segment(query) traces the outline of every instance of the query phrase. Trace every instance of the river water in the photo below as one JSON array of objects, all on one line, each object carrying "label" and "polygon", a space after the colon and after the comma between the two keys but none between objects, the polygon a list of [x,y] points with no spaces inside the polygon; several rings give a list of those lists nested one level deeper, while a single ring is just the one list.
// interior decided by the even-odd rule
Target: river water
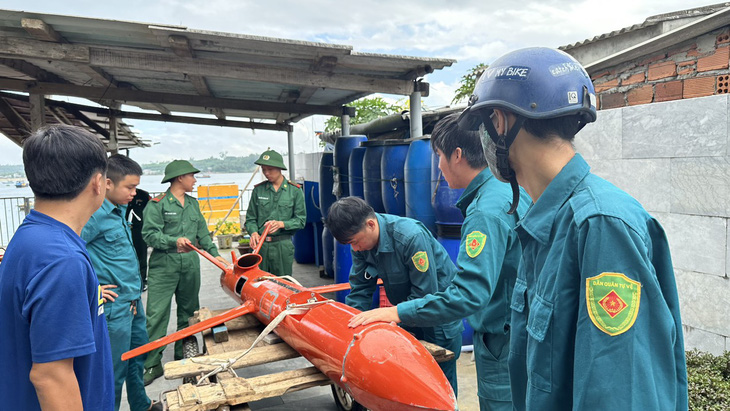
[{"label": "river water", "polygon": [[[25,212],[22,206],[26,204],[25,198],[33,198],[33,193],[29,186],[20,188],[15,188],[15,181],[0,182],[0,246],[6,245],[17,227],[22,221]],[[253,173],[212,173],[206,178],[201,174],[197,174],[198,179],[193,196],[197,196],[197,187],[201,185],[228,184],[237,184],[242,191],[251,178]],[[161,183],[163,175],[142,175],[139,187],[140,188],[152,193],[164,192],[169,187],[169,183]],[[263,175],[259,172],[253,178],[247,190],[251,190],[256,183],[263,181]],[[248,196],[244,196],[243,211],[247,206]]]}]

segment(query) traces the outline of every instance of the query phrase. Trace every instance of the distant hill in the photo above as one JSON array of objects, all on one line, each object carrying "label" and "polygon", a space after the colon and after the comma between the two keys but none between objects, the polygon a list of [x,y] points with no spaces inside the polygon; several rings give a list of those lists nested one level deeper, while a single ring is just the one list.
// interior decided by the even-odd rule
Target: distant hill
[{"label": "distant hill", "polygon": [[[221,173],[242,173],[254,171],[255,166],[254,162],[258,159],[258,154],[253,154],[245,157],[227,156],[217,158],[213,157],[199,160],[189,159],[193,166],[204,172]],[[163,174],[165,166],[170,162],[168,161],[144,164],[141,166],[145,170],[145,174]]]},{"label": "distant hill", "polygon": [[[258,158],[258,154],[253,154],[245,157],[229,156],[225,156],[216,158],[212,157],[200,160],[188,159],[194,166],[204,172],[211,173],[244,173],[253,171],[255,167],[254,163]],[[25,174],[23,164],[19,165],[0,165],[0,177],[9,178],[24,178]],[[145,174],[163,174],[165,166],[170,162],[168,161],[154,163],[142,164],[142,168],[145,170]]]}]

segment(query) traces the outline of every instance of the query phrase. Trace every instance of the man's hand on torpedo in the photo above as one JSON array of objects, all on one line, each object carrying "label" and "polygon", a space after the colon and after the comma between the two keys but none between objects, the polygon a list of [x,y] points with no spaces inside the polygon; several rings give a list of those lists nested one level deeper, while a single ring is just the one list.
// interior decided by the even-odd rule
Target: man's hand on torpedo
[{"label": "man's hand on torpedo", "polygon": [[378,308],[360,313],[356,315],[349,321],[348,326],[352,328],[362,325],[366,325],[371,323],[380,321],[385,322],[391,322],[400,323],[400,319],[397,310],[396,306],[390,307]]}]

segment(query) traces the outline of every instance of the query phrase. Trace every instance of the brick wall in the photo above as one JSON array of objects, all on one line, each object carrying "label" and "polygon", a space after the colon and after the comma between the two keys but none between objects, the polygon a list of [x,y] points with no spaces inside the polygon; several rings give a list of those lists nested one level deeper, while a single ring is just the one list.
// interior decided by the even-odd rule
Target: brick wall
[{"label": "brick wall", "polygon": [[715,95],[728,93],[730,89],[730,26],[728,26],[673,47],[630,63],[626,63],[592,74],[592,79],[596,89],[599,110]]},{"label": "brick wall", "polygon": [[[598,122],[587,125],[576,137],[576,148],[586,159],[596,174],[612,182],[636,198],[664,227],[670,244],[678,289],[687,347],[719,354],[730,347],[730,226],[730,145],[729,96],[723,95],[659,102],[598,111]],[[687,79],[670,78],[669,82],[632,88],[636,101],[646,98],[645,90],[652,87],[655,98],[658,85],[664,86],[663,93],[676,95],[676,82]]]}]

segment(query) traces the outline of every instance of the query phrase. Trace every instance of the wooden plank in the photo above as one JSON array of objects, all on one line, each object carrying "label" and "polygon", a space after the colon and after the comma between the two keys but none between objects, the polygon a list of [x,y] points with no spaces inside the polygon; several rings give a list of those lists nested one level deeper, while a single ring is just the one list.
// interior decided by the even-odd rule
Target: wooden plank
[{"label": "wooden plank", "polygon": [[105,99],[130,102],[169,104],[192,107],[216,107],[224,109],[247,110],[259,112],[266,112],[302,114],[340,115],[342,108],[338,105],[315,105],[292,103],[282,103],[200,96],[171,93],[165,93],[151,92],[118,88],[94,87],[69,84],[61,84],[8,79],[0,79],[0,89],[28,92],[33,91],[47,95],[60,95],[80,97],[95,100]]},{"label": "wooden plank", "polygon": [[90,56],[88,47],[70,44],[64,44],[47,42],[31,39],[12,37],[0,37],[0,54],[15,57],[24,57],[87,63],[89,63]]},{"label": "wooden plank", "polygon": [[193,385],[189,384],[182,384],[177,388],[178,398],[179,403],[187,406],[197,404],[201,402],[199,397],[197,391]]},{"label": "wooden plank", "polygon": [[21,25],[25,31],[35,38],[40,40],[60,43],[65,41],[62,36],[54,30],[52,26],[48,25],[43,21],[39,19],[22,18],[21,21]]},{"label": "wooden plank", "polygon": [[[350,74],[320,72],[239,62],[194,58],[187,58],[161,53],[157,53],[89,47],[89,65],[96,67],[133,69],[137,70],[180,73],[192,75],[291,85],[329,88],[373,93],[380,92],[391,94],[410,95],[414,88],[414,82],[406,80]],[[41,53],[40,47],[36,46],[36,50]]]},{"label": "wooden plank", "polygon": [[196,404],[186,404],[180,396],[179,392],[171,392],[165,395],[168,406],[171,411],[193,411],[214,409],[221,405],[235,405],[272,397],[280,396],[287,393],[317,386],[328,385],[333,382],[314,367],[299,369],[246,379],[242,378],[234,378],[226,379],[216,384],[194,387],[190,385],[195,390],[200,402]]},{"label": "wooden plank", "polygon": [[[214,354],[210,354],[205,356],[168,362],[164,364],[164,374],[166,379],[173,379],[199,375],[207,373],[215,369],[217,365],[202,362],[215,361],[226,361],[241,354],[244,350],[234,351]],[[270,345],[265,345],[254,348],[245,356],[232,366],[233,369],[238,369],[250,366],[264,364],[298,357],[301,355],[285,343]]]}]

